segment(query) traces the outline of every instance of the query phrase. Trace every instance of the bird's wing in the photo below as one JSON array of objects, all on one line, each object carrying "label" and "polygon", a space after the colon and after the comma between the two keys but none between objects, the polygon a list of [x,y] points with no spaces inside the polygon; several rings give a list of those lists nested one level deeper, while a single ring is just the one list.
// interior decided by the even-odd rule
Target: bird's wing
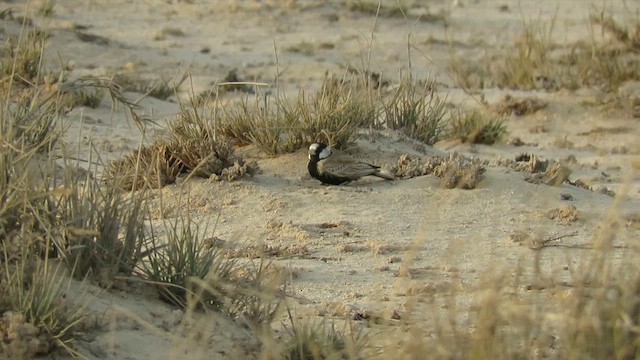
[{"label": "bird's wing", "polygon": [[353,179],[358,179],[364,176],[371,175],[377,173],[379,167],[377,166],[362,162],[356,160],[342,155],[336,156],[334,155],[324,161],[320,161],[318,165],[319,169],[319,172],[331,174],[335,176]]}]

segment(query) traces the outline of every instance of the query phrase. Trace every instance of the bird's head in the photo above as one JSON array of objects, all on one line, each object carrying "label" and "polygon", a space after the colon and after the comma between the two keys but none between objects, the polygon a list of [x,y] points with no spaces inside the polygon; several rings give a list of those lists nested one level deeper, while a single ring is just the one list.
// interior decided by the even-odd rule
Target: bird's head
[{"label": "bird's head", "polygon": [[323,143],[314,143],[310,145],[308,153],[309,157],[309,159],[314,159],[320,160],[324,159],[328,157],[332,154],[332,150],[331,147]]}]

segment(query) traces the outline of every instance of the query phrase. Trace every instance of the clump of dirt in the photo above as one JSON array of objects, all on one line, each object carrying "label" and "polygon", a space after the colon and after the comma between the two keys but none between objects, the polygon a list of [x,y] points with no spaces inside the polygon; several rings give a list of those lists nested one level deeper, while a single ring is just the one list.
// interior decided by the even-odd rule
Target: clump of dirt
[{"label": "clump of dirt", "polygon": [[219,175],[214,173],[210,178],[216,181],[235,181],[240,179],[247,175],[253,176],[259,173],[260,171],[258,164],[254,161],[247,163],[242,159],[237,159],[232,165],[223,169]]},{"label": "clump of dirt", "polygon": [[51,344],[47,339],[46,334],[42,334],[40,330],[32,324],[27,322],[22,314],[13,312],[5,312],[0,320],[0,333],[2,336],[0,343],[0,353],[8,358],[22,359],[31,358],[39,354],[48,354],[51,350]]},{"label": "clump of dirt", "polygon": [[514,160],[502,160],[497,162],[497,165],[507,167],[515,170],[519,172],[526,172],[525,180],[531,183],[538,184],[544,184],[552,186],[558,186],[567,181],[572,172],[570,168],[562,163],[554,160],[543,159],[533,154],[528,154],[524,153],[516,156]]},{"label": "clump of dirt", "polygon": [[441,179],[441,185],[448,189],[456,188],[469,189],[474,189],[481,179],[485,169],[478,161],[464,157],[454,153],[447,157],[441,157],[431,156],[427,157],[423,160],[417,159],[412,159],[409,155],[405,154],[401,155],[390,170],[397,178],[404,179],[431,174],[436,176]]},{"label": "clump of dirt", "polygon": [[567,205],[560,207],[549,210],[546,214],[547,218],[557,220],[559,224],[567,225],[577,221],[580,217],[577,208],[573,205]]},{"label": "clump of dirt", "polygon": [[509,95],[506,95],[502,102],[499,103],[494,106],[494,110],[501,115],[509,115],[514,114],[517,116],[521,116],[525,115],[532,114],[546,107],[547,105],[546,103],[536,98],[529,97],[525,98],[515,98]]},{"label": "clump of dirt", "polygon": [[613,197],[615,196],[615,192],[605,186],[600,186],[594,187],[588,184],[588,183],[581,179],[577,179],[574,181],[568,180],[567,183],[573,186],[600,193]]},{"label": "clump of dirt", "polygon": [[403,179],[407,179],[419,176],[423,176],[432,173],[435,167],[439,166],[442,162],[442,158],[434,156],[429,156],[422,161],[418,158],[412,158],[407,154],[402,154],[391,168],[390,171],[396,178]]},{"label": "clump of dirt", "polygon": [[545,172],[549,164],[549,160],[542,159],[534,154],[528,154],[524,153],[516,156],[515,159],[515,170],[517,171],[533,173],[538,173]]}]

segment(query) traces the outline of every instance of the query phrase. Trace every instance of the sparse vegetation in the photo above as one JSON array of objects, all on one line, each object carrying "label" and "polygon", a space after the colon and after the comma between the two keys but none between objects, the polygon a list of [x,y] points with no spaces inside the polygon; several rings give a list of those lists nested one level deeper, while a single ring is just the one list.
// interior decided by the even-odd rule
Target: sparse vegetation
[{"label": "sparse vegetation", "polygon": [[492,117],[478,110],[470,110],[468,111],[458,110],[451,120],[449,137],[461,140],[463,142],[482,144],[493,144],[503,139],[507,132],[506,126],[503,119],[499,117]]},{"label": "sparse vegetation", "polygon": [[282,358],[289,360],[335,359],[366,359],[367,336],[350,327],[348,331],[341,331],[337,329],[335,323],[328,324],[324,321],[302,320],[296,319],[289,309],[289,323],[285,325],[288,337],[285,343]]},{"label": "sparse vegetation", "polygon": [[166,139],[161,139],[148,146],[143,146],[137,151],[123,158],[110,162],[104,177],[115,185],[127,190],[135,190],[147,188],[158,188],[173,183],[178,175],[189,172],[191,176],[231,181],[241,178],[245,175],[254,176],[259,170],[256,163],[246,163],[242,158],[234,156],[234,150],[224,134],[218,134],[215,126],[197,107],[181,104],[181,111],[178,117],[169,123],[169,133]]},{"label": "sparse vegetation", "polygon": [[115,74],[111,81],[119,86],[125,91],[129,91],[136,92],[159,99],[164,100],[175,94],[176,89],[187,79],[187,76],[185,75],[178,79],[173,79],[164,77],[153,79],[148,79],[135,75],[123,73]]},{"label": "sparse vegetation", "polygon": [[[564,242],[566,237],[576,237],[577,231],[561,235],[526,235],[528,248],[519,267],[485,275],[447,264],[444,283],[419,278],[442,270],[436,267],[410,268],[416,256],[413,244],[362,239],[358,223],[344,228],[340,219],[314,219],[313,234],[329,247],[340,249],[339,258],[326,257],[306,239],[292,245],[284,241],[229,247],[207,236],[207,229],[186,213],[160,222],[150,214],[150,199],[163,197],[163,191],[149,191],[175,182],[180,175],[232,181],[258,172],[257,166],[236,155],[235,147],[252,144],[271,156],[296,151],[317,140],[340,148],[349,147],[365,129],[384,128],[398,131],[429,146],[448,136],[472,143],[493,144],[502,140],[507,132],[504,119],[476,110],[450,113],[433,80],[415,81],[407,76],[389,93],[378,73],[362,72],[377,84],[357,78],[334,79],[327,77],[317,93],[301,93],[294,99],[257,93],[223,105],[218,98],[211,109],[195,103],[182,103],[178,116],[168,123],[166,136],[108,164],[101,179],[92,168],[82,174],[60,139],[60,117],[73,105],[97,106],[106,91],[114,102],[125,104],[141,129],[145,129],[136,107],[113,81],[89,77],[53,85],[45,81],[40,66],[46,34],[28,29],[18,40],[9,39],[1,56],[0,167],[0,357],[16,359],[48,355],[60,347],[75,355],[73,341],[86,314],[81,300],[69,295],[72,282],[94,282],[110,291],[122,281],[121,293],[126,293],[136,278],[155,288],[163,301],[180,308],[175,327],[167,330],[194,331],[192,342],[207,342],[188,320],[214,310],[244,325],[243,329],[262,341],[252,355],[268,358],[301,359],[432,358],[511,359],[515,358],[632,359],[640,357],[640,273],[635,216],[623,213],[624,187],[611,202],[611,212],[593,234],[581,235],[579,243]],[[590,18],[611,37],[612,42],[579,44],[563,53],[550,41],[553,23],[547,27],[527,23],[513,55],[493,59],[493,65],[482,68],[481,85],[554,90],[593,84],[611,92],[622,82],[638,78],[637,52],[640,48],[640,25],[626,27],[603,15]],[[309,301],[288,288],[295,272],[316,274],[323,270],[282,268],[268,257],[314,259],[333,265],[349,255],[388,258],[383,270],[413,284],[406,291],[399,287],[402,310],[382,319],[350,305],[343,313],[352,319],[298,318],[291,308],[280,332],[271,329],[289,296],[302,305]],[[460,156],[413,158],[403,154],[391,170],[400,180],[433,173],[445,188],[474,189],[482,179],[485,163]],[[572,172],[563,165],[525,154],[518,157],[513,169],[541,175],[527,180],[560,187]],[[579,211],[573,204],[550,209],[543,225],[581,226],[594,210]],[[567,273],[558,275],[545,256],[552,246],[582,251],[566,265]],[[399,7],[355,0],[349,4],[349,10],[384,16],[405,16]],[[500,114],[527,114],[545,105],[531,98],[520,101],[509,99],[497,109]],[[166,100],[175,90],[169,81],[159,80],[127,88]],[[273,227],[283,227],[276,197],[255,199],[255,211],[273,213]],[[302,189],[317,197],[338,192],[350,201],[372,191],[355,188]],[[475,240],[500,241],[474,230],[464,220],[458,235]],[[236,205],[217,190],[207,199],[212,207]],[[44,1],[41,16],[53,16],[53,1]],[[161,36],[184,36],[179,29],[164,28]],[[501,231],[517,218],[507,213]],[[473,282],[462,278],[464,272],[472,273]],[[626,126],[606,129],[626,133]],[[277,241],[283,232],[269,231]],[[451,198],[470,194],[453,191]],[[177,185],[180,197],[188,192]],[[352,299],[364,297],[353,290]],[[346,322],[343,332],[336,323]],[[266,342],[278,343],[267,349]]]},{"label": "sparse vegetation", "polygon": [[401,131],[411,138],[421,141],[426,144],[432,145],[441,140],[446,130],[448,120],[447,115],[446,101],[440,98],[437,94],[435,80],[431,78],[422,83],[412,80],[408,77],[403,77],[394,93],[386,102],[383,109],[386,127],[392,129]]},{"label": "sparse vegetation", "polygon": [[379,111],[358,81],[349,82],[326,77],[319,92],[311,94],[300,93],[294,103],[282,96],[271,97],[267,96],[261,97],[256,95],[252,101],[247,97],[236,103],[226,105],[212,113],[213,123],[216,127],[216,133],[225,135],[241,145],[254,144],[269,155],[292,152],[317,141],[328,143],[338,148],[350,145],[358,136],[359,130],[375,125]]},{"label": "sparse vegetation", "polygon": [[68,105],[71,107],[80,106],[84,106],[92,108],[96,108],[100,106],[104,93],[101,89],[89,89],[85,90],[81,89],[75,92],[71,95],[70,100]]},{"label": "sparse vegetation", "polygon": [[[640,61],[634,54],[637,50],[637,30],[640,26],[638,21],[628,27],[622,26],[612,18],[605,16],[604,10],[591,16],[588,31],[591,36],[589,40],[581,40],[572,45],[568,51],[560,50],[558,46],[552,42],[552,35],[555,30],[556,15],[547,22],[541,20],[531,21],[523,21],[521,34],[512,45],[497,53],[485,57],[481,66],[471,62],[462,62],[456,54],[451,55],[450,69],[459,84],[465,88],[482,88],[495,86],[516,89],[541,89],[552,91],[562,88],[575,89],[581,86],[597,86],[607,89],[615,90],[623,81],[638,79]],[[613,42],[606,36],[607,32],[613,35]],[[593,27],[598,25],[602,31]]]},{"label": "sparse vegetation", "polygon": [[48,33],[38,29],[30,29],[17,38],[9,37],[6,47],[2,49],[0,54],[2,58],[0,61],[0,73],[3,78],[10,77],[15,81],[26,85],[30,83],[36,83],[40,72],[41,58],[45,43]]},{"label": "sparse vegetation", "polygon": [[262,332],[270,332],[271,324],[279,313],[284,302],[286,292],[285,287],[286,282],[284,270],[275,267],[269,260],[261,259],[256,262],[250,262],[241,267],[233,282],[235,286],[229,287],[229,293],[224,305],[225,312],[234,319],[238,319],[251,328],[258,334]]},{"label": "sparse vegetation", "polygon": [[206,227],[202,229],[187,216],[174,221],[169,220],[165,222],[166,240],[160,244],[158,236],[151,236],[150,241],[145,249],[148,256],[142,264],[142,276],[156,287],[162,300],[185,309],[188,304],[196,303],[218,308],[223,304],[224,287],[231,279],[236,267],[235,261],[225,257],[223,249],[210,246],[205,240]]},{"label": "sparse vegetation", "polygon": [[25,244],[20,250],[21,258],[16,261],[8,260],[17,253],[10,254],[8,245],[4,243],[3,256],[4,260],[0,272],[0,311],[3,315],[0,319],[0,330],[4,334],[3,339],[0,343],[0,354],[13,358],[30,358],[36,355],[42,355],[50,353],[55,347],[67,347],[74,337],[72,330],[84,317],[84,308],[79,304],[71,305],[68,300],[64,300],[66,284],[70,281],[65,275],[60,265],[47,258],[43,260],[32,254]]},{"label": "sparse vegetation", "polygon": [[66,263],[68,268],[76,278],[81,279],[90,276],[96,279],[104,286],[109,286],[117,275],[130,276],[142,258],[143,245],[146,241],[147,236],[143,222],[149,218],[144,203],[146,194],[139,192],[127,198],[118,185],[101,186],[98,180],[90,177],[89,172],[84,180],[67,174],[61,185],[70,192],[48,200],[48,207],[51,212],[48,217],[52,223],[52,242],[56,249],[58,256]]},{"label": "sparse vegetation", "polygon": [[291,45],[285,49],[288,50],[286,51],[293,53],[299,53],[307,56],[311,56],[314,55],[316,49],[314,45],[308,42],[304,41],[301,42],[296,44]]},{"label": "sparse vegetation", "polygon": [[38,11],[42,16],[49,17],[53,15],[55,5],[55,1],[53,0],[44,0],[40,5]]}]

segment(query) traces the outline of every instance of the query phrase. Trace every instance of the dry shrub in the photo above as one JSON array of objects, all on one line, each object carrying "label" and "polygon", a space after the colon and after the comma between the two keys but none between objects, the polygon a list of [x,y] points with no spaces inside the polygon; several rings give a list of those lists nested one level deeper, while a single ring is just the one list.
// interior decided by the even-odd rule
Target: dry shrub
[{"label": "dry shrub", "polygon": [[165,222],[166,236],[165,244],[161,244],[158,237],[153,234],[146,246],[147,259],[141,264],[140,275],[155,286],[158,292],[160,299],[170,304],[183,308],[200,305],[218,308],[223,304],[224,287],[231,279],[236,268],[236,261],[225,256],[225,249],[210,246],[204,238],[207,228],[198,226],[188,215],[177,219]]},{"label": "dry shrub", "polygon": [[444,158],[432,156],[428,157],[422,161],[418,159],[413,159],[406,154],[402,154],[390,170],[396,177],[403,179],[432,174],[441,179],[441,185],[448,189],[454,188],[469,189],[474,189],[481,179],[485,170],[478,161],[472,160],[456,154],[451,154],[448,158]]},{"label": "dry shrub", "polygon": [[284,301],[286,278],[287,272],[269,262],[262,259],[256,263],[252,262],[244,265],[236,272],[232,287],[227,287],[228,295],[225,299],[224,310],[230,317],[241,321],[257,333],[265,327],[269,327],[279,313]]},{"label": "dry shrub", "polygon": [[350,322],[348,329],[342,330],[336,329],[335,323],[328,324],[324,319],[317,321],[308,318],[304,320],[296,319],[290,310],[288,310],[289,318],[289,323],[284,325],[286,333],[286,337],[282,346],[280,357],[289,360],[342,359],[367,359],[366,350],[368,343],[368,337],[361,331],[356,331]]},{"label": "dry shrub", "polygon": [[[484,63],[479,66],[474,62],[465,62],[452,55],[449,67],[460,84],[465,87],[496,87],[518,89],[542,89],[553,91],[560,88],[575,89],[581,86],[597,86],[609,90],[614,90],[623,82],[640,78],[640,60],[637,55],[640,24],[637,18],[627,26],[619,25],[613,18],[605,16],[603,10],[596,14],[592,14],[584,32],[590,35],[589,39],[579,41],[563,50],[551,42],[552,34],[555,28],[555,14],[547,24],[539,20],[523,22],[521,35],[511,45],[498,50],[496,54],[485,58]],[[602,30],[594,29],[594,25],[598,25]]]},{"label": "dry shrub", "polygon": [[174,183],[178,175],[186,171],[185,165],[180,162],[174,155],[169,144],[162,142],[156,142],[122,158],[111,162],[105,172],[105,179],[112,186],[117,186],[130,191],[148,188],[160,188],[166,185]]},{"label": "dry shrub", "polygon": [[374,126],[378,113],[378,109],[367,94],[367,89],[355,79],[352,81],[338,80],[326,77],[319,92],[306,96],[303,92],[298,96],[297,103],[299,118],[294,138],[301,139],[299,143],[307,145],[316,142],[324,142],[338,148],[343,148],[355,141],[361,128]]},{"label": "dry shrub", "polygon": [[411,138],[418,140],[428,145],[432,145],[441,139],[447,128],[447,113],[446,102],[437,95],[435,79],[430,78],[422,83],[413,81],[408,77],[403,77],[393,95],[383,103],[383,109],[384,117],[387,128],[401,131]]},{"label": "dry shrub", "polygon": [[460,110],[451,118],[449,134],[448,138],[458,139],[463,142],[491,145],[502,140],[507,133],[506,126],[503,119],[499,117],[490,117],[486,114],[477,110],[464,111]]},{"label": "dry shrub", "polygon": [[27,85],[31,83],[37,83],[38,77],[40,75],[41,59],[45,44],[48,34],[42,30],[38,29],[28,29],[17,38],[10,37],[7,42],[7,47],[2,49],[0,56],[2,59],[0,62],[0,73],[3,77],[12,77],[12,79],[22,84]]},{"label": "dry shrub", "polygon": [[234,149],[227,138],[217,133],[215,126],[199,109],[182,104],[182,110],[178,118],[169,123],[169,136],[165,139],[161,139],[121,159],[110,162],[104,177],[112,184],[127,190],[136,190],[146,188],[158,188],[175,182],[177,176],[183,173],[189,173],[193,176],[231,181],[239,179],[246,175],[254,176],[260,170],[255,162],[247,163],[241,158],[234,155]]},{"label": "dry shrub", "polygon": [[117,275],[130,276],[142,258],[143,245],[147,240],[144,223],[149,217],[146,205],[146,193],[140,192],[129,196],[118,186],[111,184],[103,185],[89,174],[83,179],[78,179],[67,172],[62,185],[68,192],[49,198],[47,205],[51,215],[41,221],[50,227],[49,234],[56,251],[76,278],[83,279],[90,276],[106,287],[110,286]]}]

